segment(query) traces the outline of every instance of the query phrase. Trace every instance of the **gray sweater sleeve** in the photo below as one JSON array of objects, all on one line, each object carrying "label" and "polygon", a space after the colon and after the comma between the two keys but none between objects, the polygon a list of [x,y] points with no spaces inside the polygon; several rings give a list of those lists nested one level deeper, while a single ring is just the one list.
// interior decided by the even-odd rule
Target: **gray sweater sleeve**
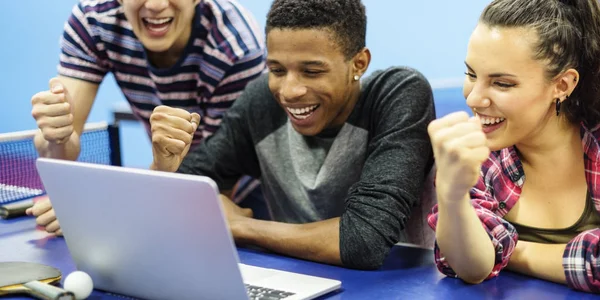
[{"label": "gray sweater sleeve", "polygon": [[188,153],[177,171],[181,173],[207,176],[214,180],[221,190],[231,190],[242,175],[249,175],[255,178],[260,178],[260,170],[249,127],[249,111],[252,99],[258,99],[269,97],[268,90],[264,88],[264,76],[248,84],[245,90],[226,113],[218,130],[211,136],[205,139],[199,146]]},{"label": "gray sweater sleeve", "polygon": [[363,91],[367,96],[363,110],[370,113],[369,123],[370,141],[367,147],[367,156],[360,180],[351,187],[345,201],[346,207],[340,222],[340,248],[342,263],[347,267],[363,269],[375,269],[380,267],[393,245],[399,241],[399,233],[404,228],[412,207],[418,205],[426,176],[433,163],[432,150],[427,130],[428,123],[433,120],[435,115],[431,88],[425,78],[416,71],[409,69],[391,68],[377,75]]}]

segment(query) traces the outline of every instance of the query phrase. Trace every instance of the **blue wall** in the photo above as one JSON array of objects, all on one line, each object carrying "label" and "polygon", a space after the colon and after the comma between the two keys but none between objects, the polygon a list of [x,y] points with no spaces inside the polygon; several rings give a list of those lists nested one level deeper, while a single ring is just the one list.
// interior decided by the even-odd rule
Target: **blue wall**
[{"label": "blue wall", "polygon": [[[367,8],[368,21],[367,44],[373,55],[370,71],[394,65],[407,65],[422,71],[435,89],[435,99],[439,116],[465,107],[460,90],[464,69],[463,63],[468,38],[486,1],[459,2],[440,0],[406,1],[362,0]],[[0,49],[2,64],[0,71],[0,102],[4,105],[0,111],[0,133],[36,128],[31,114],[30,98],[37,92],[47,89],[48,80],[55,75],[58,56],[58,40],[62,32],[62,28],[76,0],[20,0],[2,2],[3,8],[0,12],[1,39],[4,45]],[[136,167],[147,167],[151,160],[150,144],[140,125],[125,121],[122,125],[123,164]],[[111,109],[114,103],[125,101],[110,75],[103,83],[89,118],[90,122],[112,120]],[[238,0],[254,14],[260,25],[264,27],[266,16],[271,0]]]}]

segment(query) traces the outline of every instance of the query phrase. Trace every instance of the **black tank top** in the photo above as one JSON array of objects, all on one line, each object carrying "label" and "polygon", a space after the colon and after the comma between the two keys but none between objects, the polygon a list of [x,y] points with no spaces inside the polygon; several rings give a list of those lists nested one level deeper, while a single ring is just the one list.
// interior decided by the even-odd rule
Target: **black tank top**
[{"label": "black tank top", "polygon": [[582,232],[600,227],[600,214],[596,211],[593,200],[588,192],[584,211],[579,219],[575,224],[563,229],[547,229],[531,227],[511,222],[511,223],[515,228],[519,236],[519,240],[541,243],[552,244],[566,244]]}]

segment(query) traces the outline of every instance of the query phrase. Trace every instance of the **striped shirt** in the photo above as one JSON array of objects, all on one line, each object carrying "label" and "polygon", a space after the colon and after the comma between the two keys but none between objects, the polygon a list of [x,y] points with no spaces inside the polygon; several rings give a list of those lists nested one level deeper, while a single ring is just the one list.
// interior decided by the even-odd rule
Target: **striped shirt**
[{"label": "striped shirt", "polygon": [[[482,165],[480,177],[476,185],[471,189],[470,194],[472,204],[495,248],[495,265],[488,279],[497,276],[507,265],[518,241],[518,234],[513,225],[503,218],[514,206],[518,202],[525,180],[525,175],[522,164],[515,147],[511,147],[492,152],[489,158]],[[562,258],[564,271],[568,285],[575,289],[591,292],[600,293],[600,228],[595,228],[583,232],[573,237],[567,245]],[[590,129],[582,124],[581,129],[581,136],[584,153],[585,173],[589,193],[594,203],[595,213],[600,213],[600,125]],[[435,249],[435,259],[439,270],[446,275],[453,277],[458,277],[448,263],[436,242]],[[438,218],[438,208],[436,204],[428,219],[430,226],[435,230]]]},{"label": "striped shirt", "polygon": [[112,72],[125,97],[130,104],[134,115],[144,124],[150,136],[149,118],[155,106],[166,105],[199,113],[202,117],[194,139],[194,146],[202,139],[214,133],[219,127],[223,114],[241,93],[248,82],[257,77],[265,70],[264,38],[254,18],[234,0],[203,0],[197,5],[192,25],[192,33],[181,57],[172,67],[160,69],[153,66],[149,61],[143,46],[133,33],[131,25],[126,19],[122,8],[117,0],[80,0],[65,25],[60,44],[61,50],[58,74],[100,84],[107,72]]}]

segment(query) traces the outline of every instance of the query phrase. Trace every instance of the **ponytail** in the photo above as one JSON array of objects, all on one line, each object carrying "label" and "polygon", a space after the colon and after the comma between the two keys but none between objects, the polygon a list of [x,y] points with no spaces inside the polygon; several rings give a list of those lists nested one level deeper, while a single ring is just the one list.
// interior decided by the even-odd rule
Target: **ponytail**
[{"label": "ponytail", "polygon": [[575,121],[582,121],[592,127],[600,123],[600,8],[598,0],[561,0],[566,9],[572,9],[574,18],[571,22],[579,29],[581,36],[581,46],[578,50],[579,54],[579,60],[576,69],[580,75],[579,83],[571,95],[572,100],[565,104],[564,111],[569,119]]}]

